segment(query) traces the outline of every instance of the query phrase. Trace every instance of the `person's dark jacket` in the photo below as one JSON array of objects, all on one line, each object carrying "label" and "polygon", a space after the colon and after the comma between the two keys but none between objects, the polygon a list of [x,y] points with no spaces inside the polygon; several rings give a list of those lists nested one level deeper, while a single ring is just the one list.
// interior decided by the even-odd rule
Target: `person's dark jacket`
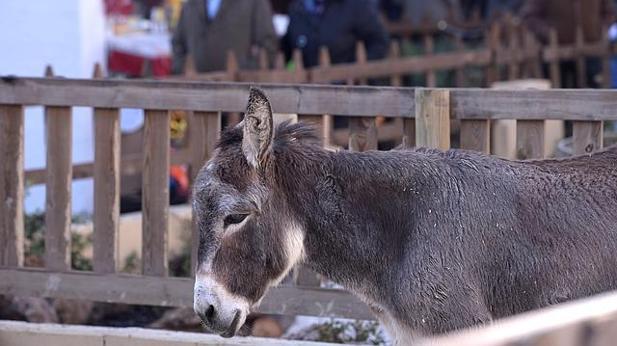
[{"label": "person's dark jacket", "polygon": [[320,47],[324,46],[329,49],[332,64],[355,62],[355,49],[357,41],[363,41],[367,51],[367,58],[371,60],[384,58],[388,50],[388,34],[378,14],[377,7],[371,0],[327,0],[324,12],[320,14],[310,13],[304,8],[303,1],[295,1],[290,5],[289,12],[290,21],[286,35],[283,40],[283,46],[288,58],[295,48],[302,50],[303,60],[306,67],[317,66]]},{"label": "person's dark jacket", "polygon": [[273,61],[278,47],[278,43],[272,20],[272,10],[268,0],[222,0],[219,10],[215,17],[211,19],[206,18],[205,0],[188,0],[183,6],[180,18],[172,39],[173,57],[172,71],[177,74],[183,72],[186,59],[190,56],[197,72],[221,71],[226,69],[226,59],[228,51],[234,51],[240,67],[244,69],[257,67],[258,48],[265,48]]}]

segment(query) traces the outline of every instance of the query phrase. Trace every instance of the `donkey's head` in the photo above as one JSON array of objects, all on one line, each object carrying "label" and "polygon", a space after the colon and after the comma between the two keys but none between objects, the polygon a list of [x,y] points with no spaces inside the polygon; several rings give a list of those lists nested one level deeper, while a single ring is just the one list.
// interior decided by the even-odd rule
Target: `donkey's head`
[{"label": "donkey's head", "polygon": [[194,212],[197,217],[199,230],[198,262],[194,292],[194,308],[206,326],[223,336],[232,337],[243,324],[250,309],[260,301],[269,287],[278,283],[302,257],[304,233],[292,217],[283,198],[277,198],[274,186],[275,148],[277,147],[273,125],[271,105],[261,90],[251,89],[244,121],[234,128],[223,132],[219,145],[212,158],[199,173],[194,189]]}]

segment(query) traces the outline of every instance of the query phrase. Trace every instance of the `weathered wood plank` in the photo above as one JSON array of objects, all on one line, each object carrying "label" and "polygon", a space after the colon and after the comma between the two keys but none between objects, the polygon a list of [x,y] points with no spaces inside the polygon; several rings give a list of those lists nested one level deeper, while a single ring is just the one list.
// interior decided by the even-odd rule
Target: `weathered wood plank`
[{"label": "weathered wood plank", "polygon": [[221,112],[198,112],[192,112],[191,118],[192,120],[190,130],[191,164],[191,175],[193,179],[196,176],[199,170],[211,156],[214,151],[217,142],[221,131]]},{"label": "weathered wood plank", "polygon": [[355,63],[339,64],[333,65],[329,67],[319,67],[311,69],[310,74],[312,83],[322,83],[334,80],[340,80],[366,78],[376,78],[387,77],[399,74],[425,73],[429,70],[441,70],[454,69],[461,66],[487,66],[491,61],[491,53],[489,49],[460,52],[451,52],[435,54],[429,57],[422,56],[408,57],[396,59],[373,60],[361,65]]},{"label": "weathered wood plank", "polygon": [[545,157],[544,149],[545,123],[543,120],[519,120],[517,123],[517,127],[516,131],[517,135],[516,146],[517,158],[522,160],[529,159],[539,159]]},{"label": "weathered wood plank", "polygon": [[167,245],[169,225],[169,174],[170,154],[169,150],[170,140],[170,131],[169,126],[170,120],[169,111],[147,110],[145,113],[143,182],[142,195],[143,226],[142,257],[143,275],[163,276],[167,275],[168,265]]},{"label": "weathered wood plank", "polygon": [[[461,346],[472,346],[533,345],[542,346],[597,345],[612,345],[615,339],[607,339],[606,336],[615,335],[615,321],[617,321],[617,292],[608,292],[596,296],[560,304],[499,320],[484,328],[476,329],[469,329],[429,339],[424,345]],[[601,343],[600,340],[609,340],[609,343]],[[565,335],[570,335],[570,338],[559,337]]]},{"label": "weathered wood plank", "polygon": [[[117,274],[99,275],[81,272],[53,273],[29,269],[2,269],[0,273],[0,282],[11,282],[11,285],[0,285],[0,294],[6,294],[20,296],[51,297],[129,304],[185,307],[193,307],[193,280],[186,278],[166,278]],[[291,287],[282,286],[270,289],[257,312],[293,315],[332,316],[366,319],[374,319],[368,308],[356,298],[343,290]]]},{"label": "weathered wood plank", "polygon": [[460,137],[460,144],[463,149],[473,150],[485,153],[490,155],[490,120],[461,120]]},{"label": "weathered wood plank", "polygon": [[[54,79],[5,79],[0,79],[0,103],[13,104],[67,105],[117,108],[126,107],[164,110],[168,109],[214,111],[244,111],[250,84],[232,83],[178,82],[162,81],[88,80]],[[617,90],[515,90],[465,89],[450,89],[453,116],[460,119],[547,119],[570,120],[608,120],[617,119]],[[414,90],[410,88],[304,85],[261,85],[272,101],[274,111],[280,113],[315,114],[330,114],[360,116],[412,117],[415,113]]]},{"label": "weathered wood plank", "polygon": [[603,146],[603,121],[575,121],[573,124],[573,153],[577,155],[582,154],[590,154],[602,148]]},{"label": "weathered wood plank", "polygon": [[416,123],[415,119],[403,119],[403,131],[402,146],[408,148],[415,147],[416,143]]},{"label": "weathered wood plank", "polygon": [[417,89],[415,95],[416,115],[415,119],[416,125],[416,147],[430,147],[445,150],[450,148],[450,93],[448,90],[436,89]]},{"label": "weathered wood plank", "polygon": [[116,271],[118,264],[118,240],[120,200],[120,140],[119,109],[111,109],[95,108],[94,112],[95,142],[94,180],[94,220],[93,243],[93,270],[98,273],[112,273]]},{"label": "weathered wood plank", "polygon": [[24,244],[24,218],[23,213],[24,191],[24,110],[22,106],[6,105],[0,105],[0,156],[3,162],[0,168],[0,266],[23,266]]},{"label": "weathered wood plank", "polygon": [[45,262],[47,269],[55,271],[65,271],[71,269],[70,250],[71,197],[72,167],[72,112],[70,107],[45,107],[47,157],[46,161],[47,171],[46,185],[45,240]]},{"label": "weathered wood plank", "polygon": [[[192,112],[192,122],[189,135],[190,137],[192,154],[191,171],[191,175],[193,182],[201,168],[210,157],[212,156],[221,131],[221,112]],[[191,254],[191,273],[194,273],[197,265],[197,253],[199,236],[196,220],[193,216],[192,223],[192,233],[191,237],[192,241]]]},{"label": "weathered wood plank", "polygon": [[617,110],[614,106],[617,102],[617,91],[596,89],[592,90],[503,90],[483,89],[451,89],[452,111],[456,118],[463,119],[519,119],[538,120],[542,119],[565,120],[606,120],[617,119]]},{"label": "weathered wood plank", "polygon": [[[245,110],[250,86],[256,84],[233,83],[118,80],[93,80],[10,78],[0,79],[0,104],[25,104],[65,106],[67,105],[109,108],[137,108],[157,110],[168,110],[241,112]],[[357,87],[321,85],[270,85],[259,85],[271,99],[274,111],[278,113],[311,114],[329,114],[363,116],[373,116],[377,114],[389,117],[408,117],[413,106],[413,89],[406,88],[374,87],[367,86]]]}]

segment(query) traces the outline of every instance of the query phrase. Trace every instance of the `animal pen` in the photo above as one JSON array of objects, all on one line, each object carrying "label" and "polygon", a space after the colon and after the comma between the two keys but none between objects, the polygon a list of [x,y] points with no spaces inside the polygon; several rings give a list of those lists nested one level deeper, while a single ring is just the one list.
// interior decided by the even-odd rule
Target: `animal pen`
[{"label": "animal pen", "polygon": [[[167,241],[169,206],[168,172],[170,163],[169,136],[170,110],[189,111],[191,151],[188,161],[193,176],[211,154],[221,128],[222,112],[243,112],[249,89],[249,84],[200,82],[5,78],[0,81],[0,218],[0,294],[89,300],[118,303],[184,307],[193,306],[193,279],[168,277]],[[450,120],[460,120],[461,148],[488,153],[490,148],[490,126],[492,120],[517,119],[517,155],[523,159],[544,157],[544,121],[548,119],[573,120],[574,151],[580,155],[602,149],[603,120],[617,120],[617,90],[532,90],[518,91],[475,89],[442,89],[271,84],[261,86],[272,102],[275,113],[298,113],[299,120],[313,123],[323,133],[326,114],[349,117],[349,149],[359,151],[376,149],[379,129],[375,125],[375,117],[400,118],[403,124],[398,133],[404,144],[445,149],[450,148]],[[494,326],[455,333],[434,339],[438,344],[495,345],[525,344],[532,345],[610,345],[617,331],[617,292],[573,302],[497,322]],[[139,108],[145,110],[143,170],[143,239],[141,275],[119,274],[117,250],[119,214],[119,187],[121,174],[119,108]],[[71,182],[74,178],[71,160],[71,106],[94,108],[95,159],[93,169],[95,198],[92,272],[70,270]],[[45,269],[26,268],[23,264],[24,240],[24,107],[45,106],[47,137],[45,244]],[[258,309],[261,313],[374,319],[367,307],[346,291],[294,284],[277,287],[269,292]],[[196,262],[196,251],[192,252],[192,263]],[[4,332],[0,327],[0,342]],[[233,338],[230,342],[243,343]]]}]

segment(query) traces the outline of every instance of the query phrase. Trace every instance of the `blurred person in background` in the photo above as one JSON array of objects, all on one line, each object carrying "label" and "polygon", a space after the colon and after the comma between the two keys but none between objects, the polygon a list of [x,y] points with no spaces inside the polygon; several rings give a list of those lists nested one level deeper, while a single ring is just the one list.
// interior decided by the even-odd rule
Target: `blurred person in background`
[{"label": "blurred person in background", "polygon": [[[578,27],[582,28],[585,42],[596,42],[602,39],[604,28],[608,28],[615,18],[615,12],[612,0],[526,0],[520,14],[524,24],[533,32],[542,43],[548,43],[551,29],[556,29],[559,45],[570,45],[575,43],[576,37],[576,31]],[[562,87],[580,87],[582,83],[576,80],[575,62],[570,61],[561,63]],[[601,70],[601,61],[597,58],[587,60],[587,86],[596,88],[599,84],[595,78]]]},{"label": "blurred person in background", "polygon": [[180,74],[184,72],[185,62],[190,57],[197,72],[221,71],[226,69],[226,59],[228,51],[233,51],[237,57],[240,68],[246,69],[257,68],[259,48],[264,48],[268,53],[272,62],[278,47],[278,43],[272,20],[272,10],[268,0],[188,0],[183,6],[178,24],[174,32],[172,40],[173,57],[172,68],[173,73]]},{"label": "blurred person in background", "polygon": [[290,58],[293,49],[301,49],[304,65],[309,68],[318,64],[320,47],[325,47],[329,49],[332,64],[354,62],[356,55],[356,42],[361,41],[365,43],[368,60],[381,59],[386,56],[388,49],[388,34],[379,16],[377,5],[373,0],[294,0],[289,7],[289,16],[290,20],[286,35],[283,39],[283,47],[287,57]]}]

